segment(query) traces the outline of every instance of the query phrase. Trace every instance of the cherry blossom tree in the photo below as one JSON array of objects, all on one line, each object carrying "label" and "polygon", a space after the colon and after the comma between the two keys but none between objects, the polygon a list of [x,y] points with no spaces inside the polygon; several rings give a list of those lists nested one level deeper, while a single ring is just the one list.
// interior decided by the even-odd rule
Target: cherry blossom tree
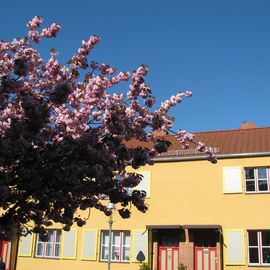
[{"label": "cherry blossom tree", "polygon": [[[147,65],[140,65],[133,73],[119,71],[106,64],[88,61],[90,52],[101,39],[97,36],[92,36],[87,40],[83,40],[81,46],[66,64],[61,64],[57,58],[57,51],[52,48],[49,60],[43,60],[37,48],[42,39],[55,37],[60,29],[60,25],[55,23],[46,28],[39,30],[43,22],[42,17],[37,16],[27,23],[28,37],[17,38],[12,41],[0,41],[0,191],[0,238],[8,238],[15,228],[17,234],[38,232],[46,239],[46,228],[54,222],[63,224],[63,230],[69,230],[73,223],[82,226],[87,222],[78,215],[78,209],[83,210],[95,208],[108,215],[112,214],[102,199],[107,196],[111,202],[119,204],[119,214],[124,218],[130,217],[130,206],[134,205],[141,212],[147,211],[145,200],[145,192],[135,188],[141,180],[141,175],[126,171],[128,165],[136,169],[147,164],[153,164],[152,158],[159,153],[167,151],[170,144],[161,138],[156,139],[152,132],[159,131],[167,132],[172,129],[173,119],[168,114],[170,108],[181,102],[183,98],[192,96],[190,91],[178,93],[160,105],[158,109],[153,109],[155,98],[145,80],[148,70]],[[149,149],[141,147],[129,148],[124,143],[132,139],[147,142],[152,142],[153,148]],[[193,140],[193,135],[181,130],[176,133],[179,143],[186,147],[187,143]],[[126,93],[113,93],[114,86],[125,81],[130,82]],[[198,143],[198,150],[210,153],[210,159],[215,162],[215,158],[204,144]],[[126,191],[129,187],[134,188],[131,194]]]}]

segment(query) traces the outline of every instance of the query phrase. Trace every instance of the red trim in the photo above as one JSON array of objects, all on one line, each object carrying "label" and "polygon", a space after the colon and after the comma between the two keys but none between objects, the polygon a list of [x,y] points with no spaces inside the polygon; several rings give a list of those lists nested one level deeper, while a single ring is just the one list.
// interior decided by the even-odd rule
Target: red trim
[{"label": "red trim", "polygon": [[43,252],[42,257],[45,257],[46,251],[46,242],[42,242],[44,243],[43,246]]},{"label": "red trim", "polygon": [[10,241],[2,241],[1,250],[1,255],[6,266],[6,270],[10,270],[10,261],[11,243]]},{"label": "red trim", "polygon": [[168,266],[168,253],[166,248],[165,253],[166,258],[165,256],[166,259],[165,270],[167,270]]},{"label": "red trim", "polygon": [[55,252],[56,238],[56,231],[53,231],[53,237],[52,252],[52,256],[55,256]]},{"label": "red trim", "polygon": [[258,179],[258,172],[257,168],[254,168],[254,172],[255,184],[255,192],[259,192]]},{"label": "red trim", "polygon": [[267,188],[269,192],[269,186],[270,188],[269,183],[269,168],[266,168],[266,172],[267,182]]},{"label": "red trim", "polygon": [[123,261],[122,254],[123,245],[122,247],[123,240],[123,236],[124,232],[122,231],[120,231],[120,240],[119,255],[119,260],[122,261]]},{"label": "red trim", "polygon": [[261,235],[261,231],[257,231],[258,244],[259,254],[259,263],[262,264],[262,250]]}]

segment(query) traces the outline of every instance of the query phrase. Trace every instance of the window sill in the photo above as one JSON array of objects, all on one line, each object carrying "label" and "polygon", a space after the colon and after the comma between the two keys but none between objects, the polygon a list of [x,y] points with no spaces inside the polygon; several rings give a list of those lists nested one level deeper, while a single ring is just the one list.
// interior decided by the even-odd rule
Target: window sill
[{"label": "window sill", "polygon": [[270,191],[255,191],[249,192],[245,191],[245,194],[270,194]]},{"label": "window sill", "polygon": [[36,256],[33,258],[38,259],[45,259],[58,260],[61,258],[59,257],[46,257]]},{"label": "window sill", "polygon": [[[128,264],[131,262],[129,261],[112,261],[110,262],[115,264],[116,263],[124,264]],[[104,260],[100,260],[101,263],[108,263],[108,261]]]},{"label": "window sill", "polygon": [[264,264],[256,264],[258,263],[254,264],[250,264],[249,262],[248,266],[251,267],[269,267],[270,265],[270,263]]}]

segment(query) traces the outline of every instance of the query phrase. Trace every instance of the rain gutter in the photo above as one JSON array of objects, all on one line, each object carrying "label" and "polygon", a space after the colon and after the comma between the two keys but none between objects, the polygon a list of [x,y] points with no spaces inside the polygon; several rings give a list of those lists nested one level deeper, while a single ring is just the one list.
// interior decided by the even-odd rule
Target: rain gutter
[{"label": "rain gutter", "polygon": [[[159,157],[153,158],[153,161],[158,162],[179,161],[189,161],[202,160],[206,160],[207,158],[207,156],[172,156],[170,157]],[[261,157],[270,156],[270,152],[258,152],[254,153],[250,152],[252,153],[246,153],[228,154],[217,154],[217,159],[238,158],[259,157]]]}]

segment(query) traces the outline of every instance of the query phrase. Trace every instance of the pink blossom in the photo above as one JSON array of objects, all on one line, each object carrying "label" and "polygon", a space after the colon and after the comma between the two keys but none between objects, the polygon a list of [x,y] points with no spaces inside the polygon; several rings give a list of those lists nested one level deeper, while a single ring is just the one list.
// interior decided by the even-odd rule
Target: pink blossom
[{"label": "pink blossom", "polygon": [[33,19],[28,22],[27,27],[31,30],[35,30],[40,27],[43,22],[43,18],[40,16],[35,16]]},{"label": "pink blossom", "polygon": [[33,30],[29,30],[28,35],[30,39],[37,43],[39,43],[40,39],[40,35],[37,31]]},{"label": "pink blossom", "polygon": [[55,23],[53,23],[50,27],[42,29],[42,31],[40,35],[41,37],[52,38],[50,37],[55,37],[57,33],[58,33],[61,28],[61,26],[59,24]]}]

